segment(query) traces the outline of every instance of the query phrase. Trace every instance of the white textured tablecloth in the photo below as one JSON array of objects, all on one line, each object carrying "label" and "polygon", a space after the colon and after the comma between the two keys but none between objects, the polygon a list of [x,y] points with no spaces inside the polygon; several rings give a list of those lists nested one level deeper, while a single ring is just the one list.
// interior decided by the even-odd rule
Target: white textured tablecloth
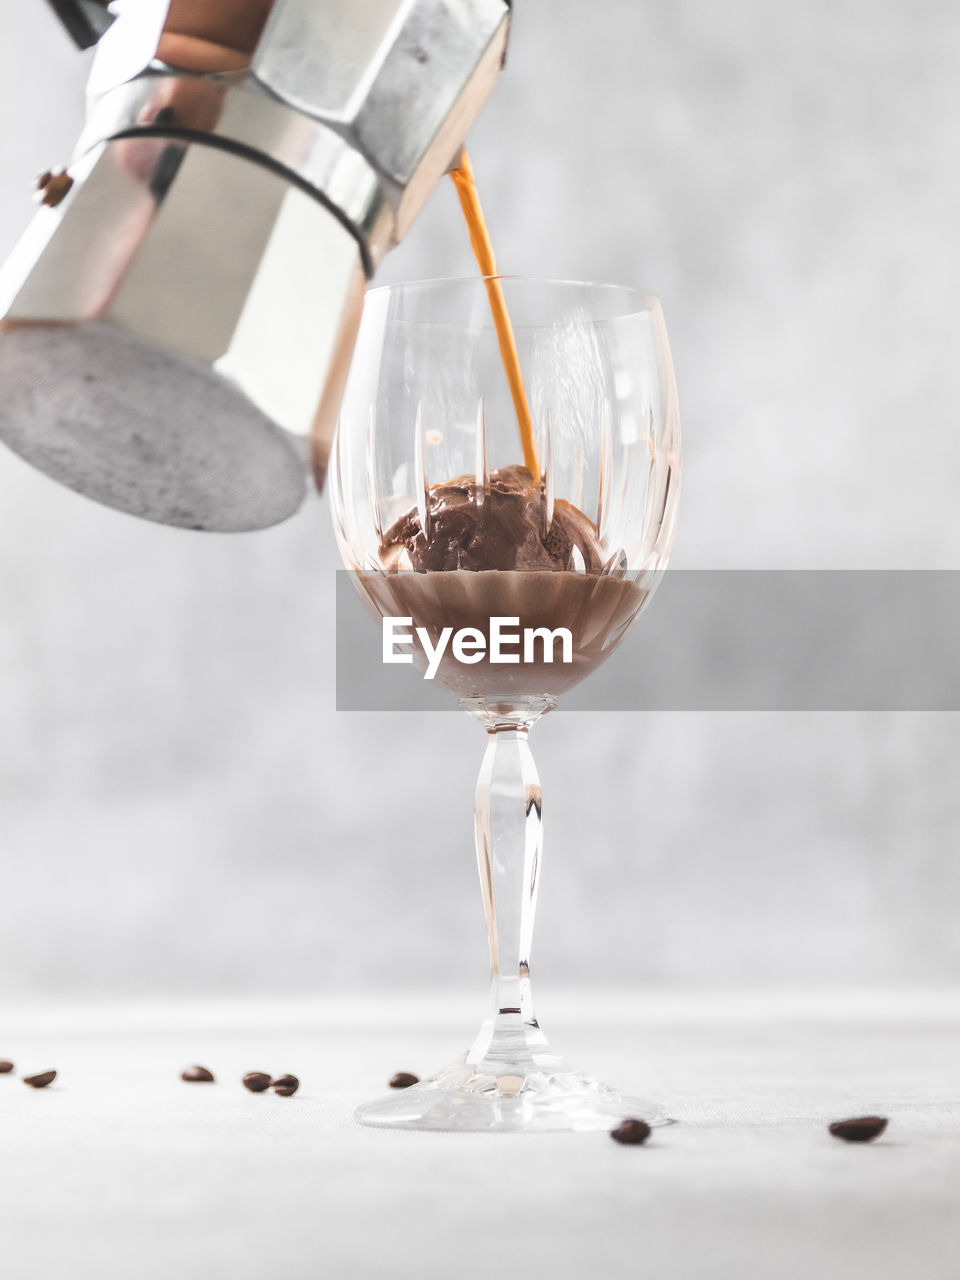
[{"label": "white textured tablecloth", "polygon": [[[200,1278],[396,1277],[423,1280],[500,1276],[769,1280],[957,1280],[960,1271],[960,1000],[955,993],[748,996],[664,995],[543,999],[541,1012],[558,1050],[616,1085],[662,1099],[679,1124],[656,1131],[646,1147],[620,1147],[603,1134],[522,1136],[397,1133],[359,1128],[350,1117],[354,1104],[377,1094],[395,1069],[429,1072],[466,1046],[477,1001],[410,1001],[8,1011],[0,1029],[0,1056],[16,1060],[17,1075],[0,1077],[0,1272],[6,1280]],[[878,1111],[890,1117],[888,1133],[874,1145],[844,1145],[825,1133],[828,1120]],[[303,1088],[291,1100],[245,1092],[238,1078],[251,1069],[298,1074]],[[189,1062],[203,1062],[218,1075],[216,1086],[188,1085],[177,1074]],[[18,1076],[50,1067],[60,1071],[55,1085],[38,1092],[24,1087]]]}]

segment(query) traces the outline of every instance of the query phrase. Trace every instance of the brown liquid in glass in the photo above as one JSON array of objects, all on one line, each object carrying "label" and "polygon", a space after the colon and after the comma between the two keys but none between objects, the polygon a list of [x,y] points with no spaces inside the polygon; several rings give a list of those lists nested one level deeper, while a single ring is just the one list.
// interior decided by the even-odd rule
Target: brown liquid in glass
[{"label": "brown liquid in glass", "polygon": [[[490,619],[496,615],[516,618],[519,630],[570,628],[573,640],[573,659],[570,663],[548,660],[543,650],[533,660],[518,656],[514,665],[491,664],[486,656],[477,664],[463,665],[447,649],[436,673],[436,681],[461,697],[514,697],[535,694],[559,695],[583,679],[617,647],[646,598],[647,592],[630,579],[608,576],[600,567],[590,571],[484,568],[483,572],[421,568],[400,572],[397,561],[405,539],[418,537],[420,515],[414,510],[389,530],[381,553],[383,569],[358,572],[358,581],[377,614],[410,617],[414,626],[425,628],[435,646],[444,628],[470,628],[483,634],[489,654]],[[513,330],[469,159],[464,151],[461,167],[451,173],[469,230],[471,244],[486,287],[504,369],[514,405],[526,472],[531,502],[539,502],[541,477],[530,412],[525,392]],[[478,523],[471,551],[483,559],[483,541],[492,537],[489,517]],[[439,500],[445,487],[462,487],[465,500],[470,497],[472,478],[463,477],[432,487]],[[571,508],[581,521],[580,533],[597,532],[587,517]],[[415,646],[414,663],[423,671],[427,660]],[[523,473],[520,467],[499,471],[501,488],[510,472]],[[429,549],[425,542],[419,553],[429,561],[428,550],[444,553],[443,547]],[[590,549],[585,547],[580,563],[592,561]],[[497,553],[509,559],[502,545]]]}]

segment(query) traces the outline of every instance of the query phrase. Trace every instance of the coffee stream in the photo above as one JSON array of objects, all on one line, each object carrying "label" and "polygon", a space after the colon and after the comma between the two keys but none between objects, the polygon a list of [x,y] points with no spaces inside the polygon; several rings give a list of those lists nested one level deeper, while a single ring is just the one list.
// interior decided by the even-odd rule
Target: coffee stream
[{"label": "coffee stream", "polygon": [[464,152],[460,167],[452,172],[477,262],[484,279],[504,370],[511,391],[524,463],[491,471],[482,501],[477,500],[475,476],[456,477],[430,488],[427,513],[415,507],[385,532],[381,541],[381,562],[395,571],[405,564],[422,573],[459,569],[499,571],[577,570],[590,574],[602,574],[605,562],[598,528],[571,503],[545,495],[515,338],[469,158]]},{"label": "coffee stream", "polygon": [[464,149],[460,167],[451,172],[466,221],[472,248],[485,283],[503,364],[516,412],[525,466],[534,479],[540,474],[531,417],[524,387],[516,344],[489,233],[481,206],[469,157]]}]

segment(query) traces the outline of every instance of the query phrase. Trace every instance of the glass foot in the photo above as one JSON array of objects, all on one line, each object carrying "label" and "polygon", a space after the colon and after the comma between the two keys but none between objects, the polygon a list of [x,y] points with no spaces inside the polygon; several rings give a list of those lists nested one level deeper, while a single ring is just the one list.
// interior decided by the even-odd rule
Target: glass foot
[{"label": "glass foot", "polygon": [[643,1119],[650,1125],[672,1124],[659,1104],[623,1094],[591,1076],[572,1070],[557,1058],[554,1063],[498,1064],[493,1071],[485,1064],[469,1064],[467,1056],[416,1085],[360,1106],[355,1114],[359,1123],[370,1126],[427,1130],[491,1132],[608,1131],[628,1116]]}]

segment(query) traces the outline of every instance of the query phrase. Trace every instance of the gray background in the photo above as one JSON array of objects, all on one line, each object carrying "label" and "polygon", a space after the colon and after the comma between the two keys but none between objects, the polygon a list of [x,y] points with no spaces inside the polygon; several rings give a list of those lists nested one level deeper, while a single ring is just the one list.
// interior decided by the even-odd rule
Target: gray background
[{"label": "gray background", "polygon": [[[758,0],[519,0],[509,70],[470,142],[503,270],[632,282],[662,296],[674,347],[685,426],[685,489],[674,565],[690,568],[960,568],[958,293],[960,282],[960,11],[948,0],[810,0],[795,6]],[[322,990],[484,983],[484,942],[471,843],[471,799],[482,735],[464,716],[336,714],[332,665],[335,550],[325,498],[271,533],[230,537],[188,534],[139,523],[72,496],[3,451],[0,467],[0,983],[6,998],[111,993]],[[956,717],[930,714],[565,714],[562,710],[538,728],[534,743],[546,791],[547,852],[536,960],[556,983],[947,983],[958,978]],[[40,3],[0,6],[0,251],[6,253],[28,216],[31,176],[66,157],[79,126],[84,68]],[[451,187],[443,185],[381,279],[470,273],[473,267]]]}]

